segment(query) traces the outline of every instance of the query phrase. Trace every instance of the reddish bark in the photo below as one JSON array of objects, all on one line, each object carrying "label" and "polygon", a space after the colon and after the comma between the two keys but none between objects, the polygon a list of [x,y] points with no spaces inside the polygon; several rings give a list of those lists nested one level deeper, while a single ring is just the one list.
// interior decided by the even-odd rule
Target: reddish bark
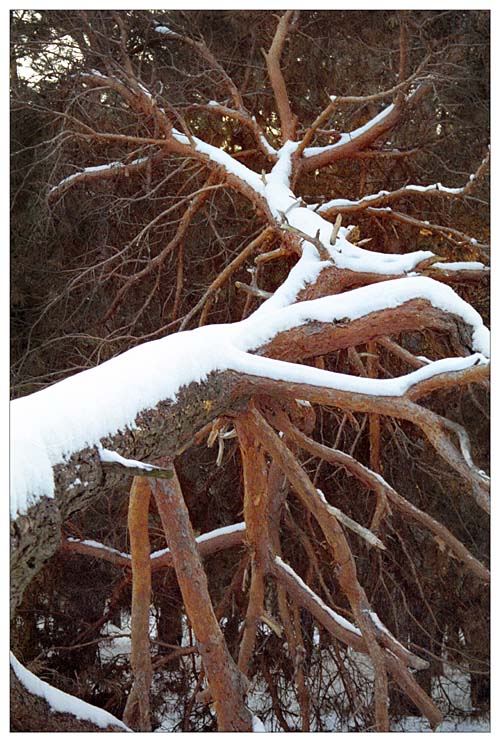
[{"label": "reddish bark", "polygon": [[228,650],[212,606],[205,574],[198,551],[187,508],[184,501],[176,473],[171,480],[154,480],[153,490],[156,502],[172,557],[185,608],[196,637],[198,649],[203,662],[211,694],[217,715],[219,731],[228,731],[239,732],[252,730],[252,717],[245,703],[247,682],[245,678],[237,668]]},{"label": "reddish bark", "polygon": [[151,567],[148,514],[151,491],[151,482],[145,477],[134,477],[131,487],[128,516],[128,526],[131,551],[132,579],[131,632],[131,665],[133,682],[124,713],[124,722],[135,730],[145,732],[151,731],[150,704],[150,693],[152,677],[152,668],[150,651],[149,626],[151,595]]}]

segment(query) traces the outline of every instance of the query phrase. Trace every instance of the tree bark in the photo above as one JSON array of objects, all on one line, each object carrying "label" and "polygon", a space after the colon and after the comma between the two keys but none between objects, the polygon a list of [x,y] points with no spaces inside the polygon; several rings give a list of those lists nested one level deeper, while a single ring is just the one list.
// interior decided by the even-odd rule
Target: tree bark
[{"label": "tree bark", "polygon": [[151,565],[148,515],[151,490],[150,481],[145,477],[136,476],[133,480],[130,495],[128,518],[128,525],[132,560],[131,652],[131,666],[133,677],[133,684],[127,702],[124,714],[124,720],[127,725],[138,731],[151,732],[150,697],[152,674],[149,634],[149,624],[151,597]]},{"label": "tree bark", "polygon": [[171,480],[155,480],[153,488],[155,498],[169,547],[171,551],[175,570],[187,613],[195,634],[199,651],[205,670],[216,711],[219,731],[245,732],[252,731],[252,716],[245,703],[247,684],[246,678],[237,668],[228,650],[221,630],[214,612],[208,589],[207,578],[201,562],[189,516],[176,474]]}]

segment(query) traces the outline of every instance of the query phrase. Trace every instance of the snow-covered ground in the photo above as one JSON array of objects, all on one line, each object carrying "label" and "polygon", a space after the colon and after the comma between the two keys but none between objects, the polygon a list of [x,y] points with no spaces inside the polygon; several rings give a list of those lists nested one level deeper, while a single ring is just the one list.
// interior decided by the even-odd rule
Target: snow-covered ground
[{"label": "snow-covered ground", "polygon": [[[490,720],[488,716],[477,716],[471,703],[470,690],[470,676],[444,663],[444,675],[434,680],[432,697],[444,711],[448,703],[457,710],[454,714],[446,717],[436,732],[490,732]],[[321,653],[322,673],[311,672],[309,690],[313,699],[325,698],[325,712],[321,717],[321,726],[312,721],[311,731],[335,732],[342,733],[359,731],[363,721],[361,717],[357,720],[347,718],[345,713],[336,713],[331,709],[346,693],[337,669],[326,651],[320,649],[316,643],[316,662],[319,663]],[[261,678],[251,684],[248,705],[254,716],[259,719],[263,727],[253,731],[281,732],[282,728],[273,711],[268,687]],[[350,671],[355,673],[361,690],[360,700],[364,705],[370,702],[370,682],[372,678],[372,669],[369,659],[364,655],[348,650],[348,660]],[[176,695],[163,692],[163,717],[155,732],[181,731],[183,707]],[[280,687],[280,697],[284,716],[292,729],[298,728],[300,721],[300,710],[294,690]],[[101,660],[116,659],[119,654],[126,660],[130,651],[130,642],[125,637],[106,638],[101,649]],[[391,719],[391,732],[432,732],[426,718],[414,716]],[[120,629],[110,624],[103,632],[106,637],[127,632],[129,618],[125,614],[122,623],[125,628]],[[185,621],[182,644],[186,646],[191,642]],[[153,680],[158,688],[164,687],[160,675]],[[151,635],[156,634],[153,620],[151,626]],[[194,658],[190,657],[180,661],[192,663]],[[272,632],[264,624],[263,633]],[[320,636],[315,631],[316,642]],[[195,666],[199,667],[199,661],[197,657]],[[191,690],[195,690],[193,681]]]}]

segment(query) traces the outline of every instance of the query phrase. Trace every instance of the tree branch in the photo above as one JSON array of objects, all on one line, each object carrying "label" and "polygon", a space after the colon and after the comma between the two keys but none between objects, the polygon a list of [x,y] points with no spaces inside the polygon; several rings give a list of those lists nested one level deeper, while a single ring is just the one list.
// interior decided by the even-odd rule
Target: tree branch
[{"label": "tree branch", "polygon": [[267,53],[263,52],[266,63],[269,78],[272,86],[280,120],[282,141],[284,143],[295,138],[296,120],[292,112],[284,78],[281,70],[280,61],[286,39],[290,29],[290,22],[295,11],[289,10],[281,15],[270,49]]}]

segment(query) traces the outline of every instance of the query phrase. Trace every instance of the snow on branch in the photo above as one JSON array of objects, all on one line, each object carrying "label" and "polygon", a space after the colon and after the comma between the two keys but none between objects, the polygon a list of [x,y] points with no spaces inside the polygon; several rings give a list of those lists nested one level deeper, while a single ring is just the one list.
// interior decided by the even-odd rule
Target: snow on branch
[{"label": "snow on branch", "polygon": [[371,531],[352,519],[344,513],[340,509],[329,504],[324,494],[321,489],[317,488],[316,489],[321,501],[329,512],[341,523],[347,528],[354,532],[369,544],[384,551],[386,548],[382,541]]},{"label": "snow on branch", "polygon": [[137,461],[133,459],[128,459],[113,451],[98,446],[99,458],[103,464],[112,466],[123,467],[129,470],[128,473],[137,476],[144,476],[156,478],[166,478],[168,479],[173,477],[173,472],[171,469],[157,466],[143,462]]},{"label": "snow on branch", "polygon": [[412,226],[418,229],[425,229],[440,235],[453,244],[460,246],[466,244],[479,249],[487,256],[489,252],[487,244],[478,242],[478,240],[452,227],[425,221],[395,210],[390,207],[376,207],[368,206],[365,213]]},{"label": "snow on branch", "polygon": [[[204,557],[220,550],[241,545],[246,526],[244,521],[227,526],[221,527],[200,535],[195,540],[199,547],[200,554]],[[79,539],[69,536],[62,544],[62,549],[95,558],[99,558],[123,567],[131,567],[131,555],[90,539]],[[168,547],[151,553],[151,569],[155,571],[172,565],[171,551]]]},{"label": "snow on branch", "polygon": [[103,730],[116,729],[114,730],[132,731],[121,721],[109,713],[60,690],[50,685],[36,676],[28,670],[10,652],[10,664],[13,671],[18,680],[28,693],[41,698],[47,703],[51,712],[56,713],[68,714],[78,719],[90,722],[97,727]]},{"label": "snow on branch", "polygon": [[277,151],[268,141],[262,129],[257,122],[255,116],[251,116],[248,112],[234,109],[216,101],[211,100],[206,104],[191,104],[186,108],[193,110],[200,110],[219,115],[236,120],[248,128],[252,133],[256,142],[261,150],[271,161],[276,161]]},{"label": "snow on branch", "polygon": [[[53,466],[63,463],[75,452],[100,445],[101,439],[123,430],[137,428],[136,419],[141,411],[155,408],[163,399],[175,401],[180,389],[194,382],[202,382],[212,372],[228,370],[270,379],[378,396],[403,396],[414,386],[437,375],[460,371],[486,362],[489,354],[489,334],[478,313],[449,287],[429,278],[416,277],[386,281],[382,293],[376,283],[338,296],[329,296],[276,309],[256,312],[244,321],[230,325],[209,325],[140,345],[98,366],[63,380],[52,386],[11,403],[12,460],[11,465],[11,513],[14,518],[43,496],[51,498],[54,494]],[[280,333],[315,321],[324,323],[349,322],[389,307],[399,307],[415,298],[426,299],[433,307],[461,318],[471,329],[474,354],[468,357],[443,359],[433,362],[407,375],[392,379],[360,378],[260,356],[255,352]]]},{"label": "snow on branch", "polygon": [[123,174],[127,177],[132,173],[143,169],[147,163],[151,161],[152,157],[141,157],[129,162],[122,162],[118,161],[96,166],[90,166],[85,168],[81,171],[70,175],[64,178],[56,185],[51,188],[48,195],[50,201],[62,195],[64,192],[77,183],[114,177],[119,174]]},{"label": "snow on branch", "polygon": [[467,183],[460,187],[451,187],[443,186],[440,182],[424,186],[411,184],[405,186],[394,191],[383,190],[373,194],[366,195],[357,200],[343,199],[332,199],[320,205],[310,205],[309,207],[320,213],[333,214],[340,212],[355,212],[384,203],[389,203],[412,193],[424,195],[447,197],[468,195],[484,174],[489,164],[489,150],[475,173],[471,174]]},{"label": "snow on branch", "polygon": [[392,103],[363,125],[350,132],[340,133],[336,142],[323,146],[307,147],[302,151],[301,170],[310,171],[324,166],[335,160],[350,156],[354,153],[374,142],[386,132],[391,130],[399,120],[403,105],[404,98],[399,98],[396,103]]},{"label": "snow on branch", "polygon": [[[150,114],[160,117],[165,139],[153,141],[156,145],[161,144],[164,152],[174,152],[189,157],[195,157],[213,168],[224,168],[227,182],[264,211],[270,222],[311,237],[299,241],[309,281],[313,281],[325,266],[328,254],[335,267],[356,272],[386,275],[402,275],[413,270],[424,261],[435,257],[431,251],[418,251],[404,255],[390,255],[366,250],[349,242],[345,228],[335,232],[331,223],[309,208],[293,192],[290,188],[294,164],[300,152],[301,143],[287,140],[278,152],[270,148],[255,120],[248,113],[240,100],[235,107],[235,115],[253,128],[258,141],[274,163],[269,173],[257,173],[224,150],[208,143],[190,133],[184,125],[183,133],[171,127],[164,111],[157,105],[151,108],[151,95],[142,83],[136,83],[133,90],[118,78],[93,74],[86,77],[102,84],[103,80],[123,96],[131,107],[143,111],[145,106]],[[362,208],[372,213],[385,211],[375,206],[381,201],[411,192],[446,195],[466,194],[488,165],[488,155],[463,189],[451,189],[437,184],[429,186],[412,185],[391,194],[385,191],[370,195],[356,202],[338,198],[320,207],[323,212],[333,209],[358,210]],[[354,144],[365,145],[366,136],[371,140],[396,123],[403,97],[353,132],[341,135],[340,141],[319,150],[331,151]],[[71,184],[75,178],[89,177],[89,173],[84,172],[70,177],[55,187],[55,193]],[[103,165],[95,175],[111,174],[122,169],[120,163],[111,163],[106,170]],[[305,148],[300,163],[316,161],[315,148]],[[290,284],[296,277],[296,270],[280,289],[278,297],[290,293]],[[123,135],[96,134],[96,136],[114,139]],[[132,138],[137,143],[145,144],[154,140]],[[204,55],[211,59],[211,53],[202,45]],[[212,108],[221,108],[220,104],[212,100]]]},{"label": "snow on branch", "polygon": [[340,628],[361,638],[362,633],[356,626],[332,609],[309,587],[291,567],[278,556],[275,556],[275,562],[278,567],[292,577],[302,591],[306,592],[333,620]]},{"label": "snow on branch", "polygon": [[445,546],[454,557],[462,561],[466,567],[483,581],[489,582],[490,578],[489,572],[449,530],[441,523],[406,499],[398,492],[379,474],[361,463],[352,456],[340,450],[328,447],[310,438],[292,424],[286,415],[281,414],[279,418],[279,425],[283,432],[305,450],[334,466],[342,466],[352,475],[357,477],[364,485],[374,492],[387,498],[390,503],[412,519],[418,522],[430,531],[438,544]]},{"label": "snow on branch", "polygon": [[323,146],[309,147],[304,150],[303,157],[309,158],[325,152],[330,152],[343,146],[348,143],[353,141],[361,137],[385,120],[392,114],[395,108],[395,104],[391,103],[367,122],[363,125],[350,132],[342,133],[338,141],[333,144]]}]

